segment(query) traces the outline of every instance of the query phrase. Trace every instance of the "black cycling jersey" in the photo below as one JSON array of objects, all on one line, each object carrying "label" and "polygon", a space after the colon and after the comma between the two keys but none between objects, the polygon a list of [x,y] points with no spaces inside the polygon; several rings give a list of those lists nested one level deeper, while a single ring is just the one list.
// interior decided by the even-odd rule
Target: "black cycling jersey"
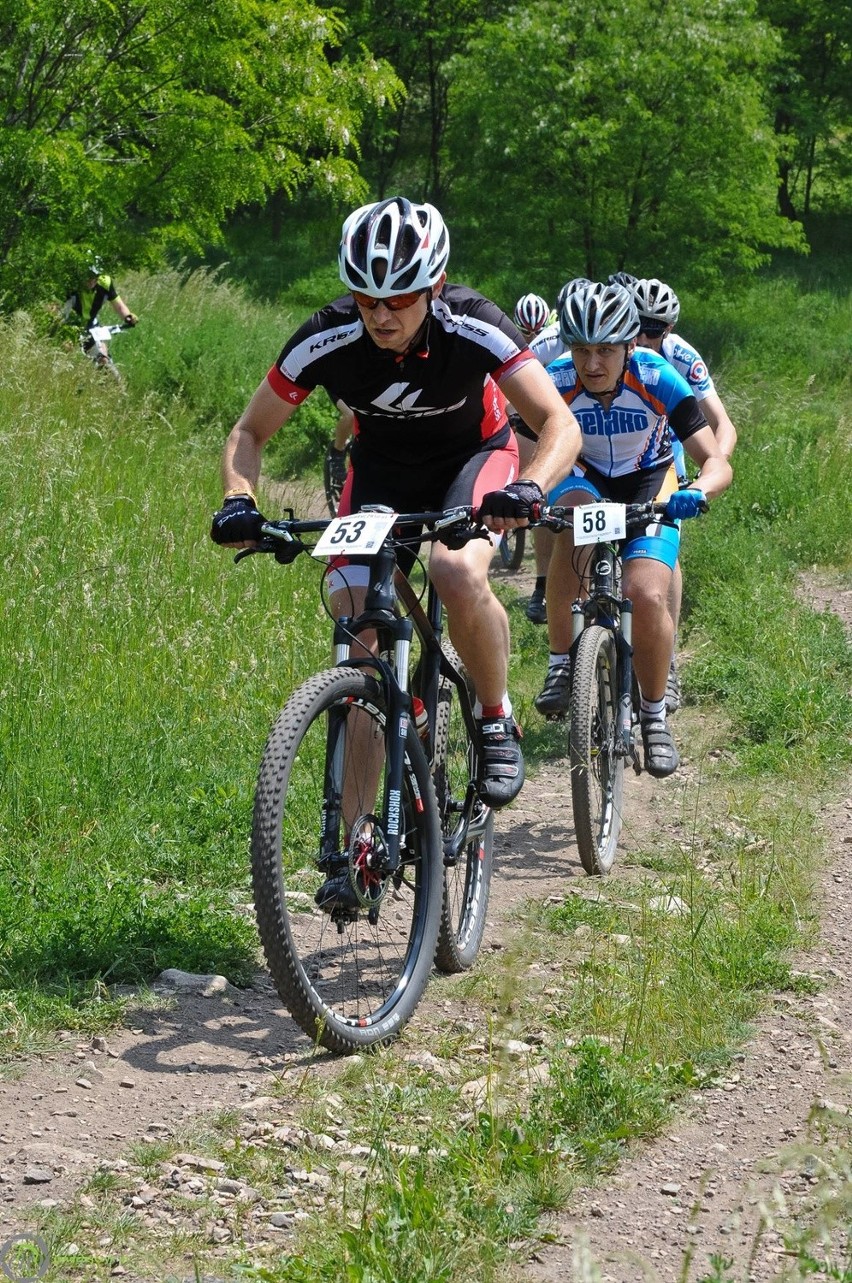
[{"label": "black cycling jersey", "polygon": [[282,399],[297,405],[317,386],[328,388],[351,408],[357,418],[357,451],[354,462],[374,465],[381,470],[415,468],[448,476],[485,448],[503,449],[507,440],[505,400],[497,385],[533,358],[520,332],[498,307],[471,288],[447,284],[432,304],[423,329],[410,351],[403,356],[378,348],[367,333],[351,294],[341,297],[315,313],[290,339],[267,376],[271,387]]},{"label": "black cycling jersey", "polygon": [[119,296],[110,275],[103,274],[97,278],[94,288],[90,290],[84,287],[80,287],[70,293],[66,302],[66,309],[77,314],[84,325],[87,329],[97,324],[99,312],[105,301],[113,301]]}]

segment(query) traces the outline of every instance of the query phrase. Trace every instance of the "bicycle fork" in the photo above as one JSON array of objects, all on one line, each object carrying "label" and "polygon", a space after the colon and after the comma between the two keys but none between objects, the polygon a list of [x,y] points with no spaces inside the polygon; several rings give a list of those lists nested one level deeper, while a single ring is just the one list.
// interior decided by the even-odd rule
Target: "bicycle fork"
[{"label": "bicycle fork", "polygon": [[638,772],[639,766],[634,739],[633,724],[633,672],[632,621],[633,613],[632,600],[622,599],[620,611],[620,626],[614,633],[617,652],[617,708],[616,753],[630,760]]}]

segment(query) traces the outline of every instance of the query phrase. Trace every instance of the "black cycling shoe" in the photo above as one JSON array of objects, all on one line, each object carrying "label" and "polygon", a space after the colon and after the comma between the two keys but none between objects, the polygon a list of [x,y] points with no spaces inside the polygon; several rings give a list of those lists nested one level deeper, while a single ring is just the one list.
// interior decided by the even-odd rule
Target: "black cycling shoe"
[{"label": "black cycling shoe", "polygon": [[521,790],[525,777],[525,766],[520,746],[521,730],[512,716],[507,717],[483,719],[479,722],[480,742],[481,747],[478,788],[481,799],[492,809],[499,809],[513,800]]},{"label": "black cycling shoe", "polygon": [[549,668],[542,691],[534,700],[535,708],[546,717],[557,717],[565,715],[569,711],[571,698],[571,662],[563,662]]},{"label": "black cycling shoe", "polygon": [[330,875],[314,895],[315,903],[326,912],[340,909],[347,910],[358,910],[361,905],[351,881],[348,865],[338,872]]},{"label": "black cycling shoe", "polygon": [[667,678],[665,694],[666,713],[672,715],[681,705],[681,689],[676,660],[673,654],[671,661]]},{"label": "black cycling shoe", "polygon": [[657,778],[663,778],[672,774],[679,766],[680,758],[672,736],[664,717],[658,718],[641,719],[640,723],[644,750],[644,765],[649,774]]},{"label": "black cycling shoe", "polygon": [[544,587],[535,587],[525,610],[526,617],[532,622],[538,624],[546,624],[547,620],[547,613],[545,593]]}]

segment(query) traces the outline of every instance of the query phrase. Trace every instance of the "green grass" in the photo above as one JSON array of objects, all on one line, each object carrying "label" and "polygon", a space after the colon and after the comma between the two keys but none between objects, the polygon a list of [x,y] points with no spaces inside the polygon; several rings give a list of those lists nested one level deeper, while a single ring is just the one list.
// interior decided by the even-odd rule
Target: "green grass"
[{"label": "green grass", "polygon": [[[339,1070],[332,1104],[325,1085],[302,1083],[299,1110],[314,1132],[332,1115],[348,1119],[350,1141],[369,1147],[368,1178],[343,1177],[275,1259],[260,1260],[240,1221],[228,1261],[256,1280],[451,1278],[490,1283],[537,1233],[541,1211],[561,1206],[572,1186],[608,1171],[636,1139],[660,1132],[681,1094],[715,1081],[770,993],[803,989],[790,960],[812,931],[811,882],[823,857],[819,811],[849,767],[852,720],[850,643],[834,617],[809,608],[806,579],[820,566],[849,585],[848,423],[850,300],[811,265],[812,278],[770,275],[737,300],[721,299],[682,331],[707,349],[740,432],[733,487],[684,538],[687,613],[682,631],[687,706],[679,724],[694,746],[694,769],[654,842],[632,842],[616,878],[583,882],[559,904],[532,905],[512,947],[441,988],[451,1010],[429,1033],[440,1074],[406,1062],[407,1043]],[[116,348],[127,391],[99,378],[79,357],[37,339],[22,317],[4,329],[7,369],[0,395],[6,464],[4,646],[0,652],[0,1043],[7,1058],[40,1045],[53,1027],[102,1028],[121,1013],[109,986],[149,978],[166,965],[246,977],[257,961],[246,859],[253,780],[270,719],[294,686],[327,660],[330,638],[312,562],[284,569],[259,558],[237,567],[207,540],[223,436],[316,287],[303,280],[280,308],[255,301],[209,274],[168,273],[122,285],[144,322]],[[532,764],[562,750],[560,729],[537,723],[529,708],[544,669],[546,640],[513,606],[512,686]],[[151,1277],[166,1278],[175,1260],[205,1262],[208,1249],[195,1233],[157,1245],[123,1219],[120,1190],[100,1189],[104,1215],[131,1261],[151,1259]],[[243,1144],[232,1115],[198,1142],[262,1190],[274,1191],[291,1156]],[[269,458],[273,471],[316,465],[325,427],[311,429]],[[55,1244],[86,1240],[85,1215],[46,1218]],[[534,1042],[518,1063],[500,1050],[508,1037]],[[461,1092],[478,1075],[488,1087],[478,1103]],[[487,1030],[485,1053],[469,1046]]]}]

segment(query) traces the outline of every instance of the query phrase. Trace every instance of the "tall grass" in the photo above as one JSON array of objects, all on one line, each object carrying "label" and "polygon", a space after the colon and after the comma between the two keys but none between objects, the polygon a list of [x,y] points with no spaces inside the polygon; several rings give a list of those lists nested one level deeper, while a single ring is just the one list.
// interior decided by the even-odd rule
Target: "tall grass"
[{"label": "tall grass", "polygon": [[255,933],[234,905],[248,899],[246,850],[253,774],[269,718],[309,665],[326,659],[327,642],[311,564],[285,571],[264,559],[235,569],[228,553],[214,549],[208,539],[210,513],[218,500],[219,433],[205,437],[183,399],[126,395],[75,354],[60,353],[37,342],[18,319],[2,332],[8,367],[0,393],[5,479],[3,646],[0,652],[0,985],[12,996],[40,984],[66,997],[95,992],[99,981],[137,980],[171,964],[243,977],[254,966]]}]

